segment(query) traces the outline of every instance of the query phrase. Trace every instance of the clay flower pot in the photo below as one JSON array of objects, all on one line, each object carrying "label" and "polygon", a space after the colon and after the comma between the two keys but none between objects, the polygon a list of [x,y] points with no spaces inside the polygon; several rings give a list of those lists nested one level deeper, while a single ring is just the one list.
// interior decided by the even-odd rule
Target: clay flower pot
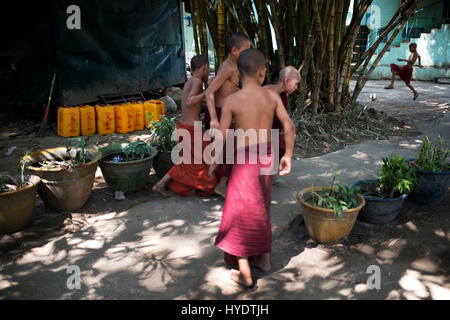
[{"label": "clay flower pot", "polygon": [[350,234],[358,215],[358,214],[365,204],[364,198],[358,194],[357,197],[358,207],[343,211],[343,218],[339,218],[332,209],[327,209],[315,206],[308,201],[312,198],[312,191],[320,191],[328,187],[318,187],[310,187],[302,190],[297,193],[297,199],[300,203],[302,208],[302,212],[307,230],[313,240],[319,243],[328,245],[337,243],[346,236]]},{"label": "clay flower pot", "polygon": [[93,149],[87,149],[86,163],[78,166],[74,169],[58,168],[45,168],[39,165],[39,162],[46,161],[59,160],[59,161],[75,157],[75,150],[68,152],[66,147],[57,147],[59,148],[47,149],[32,153],[24,157],[27,164],[27,169],[35,175],[40,177],[42,183],[39,185],[37,190],[40,197],[48,206],[56,211],[70,211],[80,209],[87,201],[91,193],[98,163],[102,155],[100,151]]},{"label": "clay flower pot", "polygon": [[36,176],[31,176],[28,180],[28,185],[15,191],[4,192],[0,193],[0,233],[10,233],[15,232],[23,228],[31,221],[35,208],[37,187],[40,182],[40,178]]}]

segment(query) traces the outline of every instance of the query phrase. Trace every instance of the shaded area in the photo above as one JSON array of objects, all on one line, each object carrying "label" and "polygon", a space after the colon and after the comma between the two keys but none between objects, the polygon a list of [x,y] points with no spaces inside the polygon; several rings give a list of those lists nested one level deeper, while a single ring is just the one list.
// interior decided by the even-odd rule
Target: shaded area
[{"label": "shaded area", "polygon": [[[15,2],[0,14],[0,27],[7,32],[0,48],[0,92],[5,101],[47,101],[51,81],[53,73],[58,73],[53,100],[62,105],[72,105],[97,100],[99,95],[140,90],[144,91],[179,84],[185,82],[185,69],[184,50],[179,2],[175,0],[165,1],[110,1],[106,2],[79,0],[75,1],[54,1],[26,4]],[[73,12],[66,13],[67,8],[72,5],[77,5],[80,10],[80,29],[69,29],[66,25],[67,21],[72,21]]]}]

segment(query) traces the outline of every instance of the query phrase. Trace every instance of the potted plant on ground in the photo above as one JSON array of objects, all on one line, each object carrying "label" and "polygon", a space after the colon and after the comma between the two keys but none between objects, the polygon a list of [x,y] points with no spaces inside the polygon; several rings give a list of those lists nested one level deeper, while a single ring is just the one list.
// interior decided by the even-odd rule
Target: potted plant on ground
[{"label": "potted plant on ground", "polygon": [[152,145],[157,149],[158,153],[154,159],[153,166],[158,177],[161,178],[168,172],[173,165],[171,158],[171,152],[173,148],[177,145],[178,141],[172,139],[172,134],[176,128],[178,119],[179,117],[168,118],[162,115],[160,121],[151,123],[151,136],[153,140]]},{"label": "potted plant on ground", "polygon": [[25,164],[24,160],[22,158],[20,165],[20,175],[17,179],[8,175],[0,175],[0,232],[5,233],[15,232],[21,229],[30,222],[35,209],[36,195],[36,190],[40,180],[38,176],[28,176],[24,174]]},{"label": "potted plant on ground", "polygon": [[302,212],[307,230],[313,240],[323,244],[333,244],[337,243],[351,232],[359,212],[365,204],[364,198],[358,194],[359,190],[358,186],[348,187],[336,182],[336,175],[334,173],[331,186],[314,186],[302,190],[297,193],[297,198],[302,207]]},{"label": "potted plant on ground", "polygon": [[444,140],[440,135],[438,138],[438,142],[434,143],[426,136],[421,145],[418,159],[412,159],[408,161],[409,165],[413,168],[417,177],[417,182],[411,195],[411,199],[417,203],[426,204],[437,204],[442,201],[446,194],[450,185],[450,163],[446,162],[448,156],[450,151]]},{"label": "potted plant on ground", "polygon": [[51,208],[57,211],[67,211],[80,209],[86,202],[91,192],[98,163],[101,158],[101,152],[95,149],[86,149],[84,138],[70,138],[70,142],[75,141],[75,145],[48,149],[32,153],[24,157],[28,170],[41,178],[41,182],[38,187],[38,193],[42,200]]},{"label": "potted plant on ground", "polygon": [[361,221],[380,225],[388,223],[394,220],[399,213],[403,205],[404,200],[412,190],[415,182],[415,177],[413,172],[403,157],[391,155],[382,159],[383,163],[378,179],[366,180],[361,180],[356,182],[351,186],[358,186],[362,195],[366,201],[366,205],[361,211],[358,217]]},{"label": "potted plant on ground", "polygon": [[148,177],[152,166],[153,159],[157,153],[156,149],[140,139],[132,143],[122,143],[110,145],[100,149],[102,156],[100,163],[100,167],[104,178],[108,186],[114,190],[126,192],[139,190],[143,188],[148,181]]}]

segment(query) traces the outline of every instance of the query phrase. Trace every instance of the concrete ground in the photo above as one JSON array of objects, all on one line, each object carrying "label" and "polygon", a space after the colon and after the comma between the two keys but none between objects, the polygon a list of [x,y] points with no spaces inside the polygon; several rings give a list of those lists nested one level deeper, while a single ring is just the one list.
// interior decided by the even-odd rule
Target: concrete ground
[{"label": "concrete ground", "polygon": [[[412,82],[422,95],[414,102],[410,90],[398,81],[396,90],[384,90],[387,81],[369,81],[361,94],[359,102],[385,112],[417,127],[423,134],[416,137],[392,137],[385,141],[374,140],[355,145],[350,145],[341,150],[318,157],[293,161],[292,173],[284,179],[288,186],[284,188],[274,188],[271,209],[273,233],[272,271],[266,274],[255,272],[259,289],[253,292],[243,291],[230,280],[229,271],[223,262],[223,253],[213,245],[219,227],[223,200],[217,197],[160,198],[136,205],[127,210],[75,219],[72,232],[49,233],[37,241],[27,242],[11,251],[0,263],[0,299],[450,299],[450,269],[449,230],[450,198],[449,193],[441,206],[434,207],[420,207],[407,201],[398,219],[386,226],[373,226],[357,221],[351,235],[341,244],[330,246],[316,245],[308,236],[302,221],[301,208],[296,199],[296,193],[307,186],[329,183],[334,170],[341,173],[340,180],[345,183],[377,176],[382,157],[397,153],[407,158],[415,158],[424,133],[434,138],[440,133],[450,144],[450,86],[428,82]],[[382,277],[381,290],[370,290],[366,284],[368,265],[380,265]],[[81,272],[81,289],[69,289],[66,282],[71,281],[69,266],[77,266]],[[377,99],[370,102],[369,95],[376,92]]]}]

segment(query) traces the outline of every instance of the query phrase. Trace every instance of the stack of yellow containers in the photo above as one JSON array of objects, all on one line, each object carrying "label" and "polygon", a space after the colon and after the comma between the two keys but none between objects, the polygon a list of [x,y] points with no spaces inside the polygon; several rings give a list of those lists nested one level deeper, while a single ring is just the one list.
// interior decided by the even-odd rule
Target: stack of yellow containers
[{"label": "stack of yellow containers", "polygon": [[57,115],[57,127],[58,135],[65,137],[75,137],[81,135],[92,135],[96,133],[103,135],[116,133],[127,133],[148,128],[152,121],[160,121],[161,115],[165,115],[165,106],[163,101],[156,100],[152,99],[144,102],[138,101],[133,101],[112,106],[102,104],[93,106],[87,105],[83,105],[72,107],[65,106],[58,108]]}]

